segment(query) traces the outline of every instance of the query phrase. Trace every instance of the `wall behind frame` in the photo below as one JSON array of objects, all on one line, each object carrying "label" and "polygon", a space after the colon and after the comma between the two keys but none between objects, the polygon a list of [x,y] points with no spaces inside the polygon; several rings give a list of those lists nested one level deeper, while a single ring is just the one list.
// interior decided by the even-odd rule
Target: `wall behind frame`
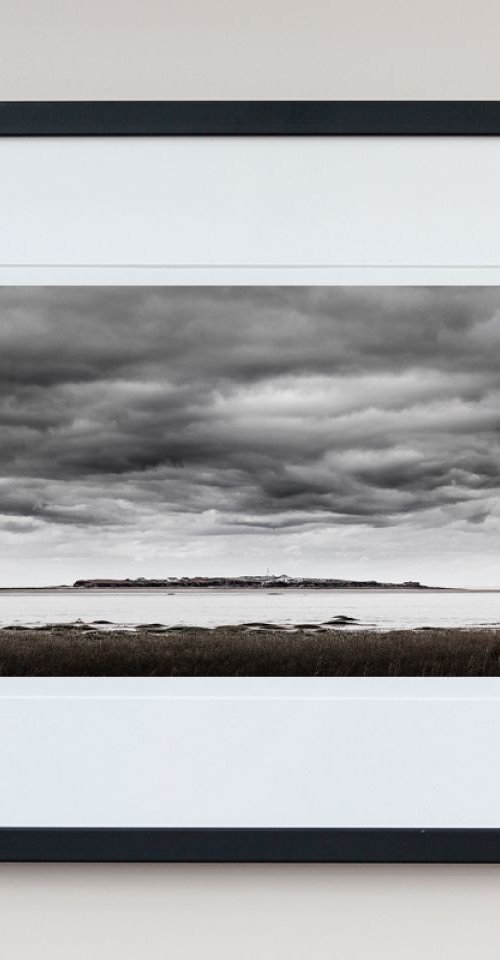
[{"label": "wall behind frame", "polygon": [[0,915],[3,953],[18,960],[68,960],[138,960],[164,960],[168,957],[177,960],[255,960],[262,957],[266,960],[366,960],[469,960],[473,957],[490,960],[498,957],[500,875],[497,867],[356,866],[156,865],[16,865],[0,869]]},{"label": "wall behind frame", "polygon": [[0,99],[451,99],[496,99],[499,95],[498,35],[500,24],[500,7],[490,0],[311,0],[89,0],[85,3],[75,0],[0,0]]},{"label": "wall behind frame", "polygon": [[[88,0],[84,5],[77,0],[0,0],[0,99],[496,99],[500,97],[500,62],[498,55],[499,7],[488,0],[330,0],[211,0]],[[314,960],[392,960],[494,958],[498,957],[500,867],[399,866],[197,866],[1,865],[0,870],[0,923],[5,954],[17,958],[136,960],[215,958]]]}]

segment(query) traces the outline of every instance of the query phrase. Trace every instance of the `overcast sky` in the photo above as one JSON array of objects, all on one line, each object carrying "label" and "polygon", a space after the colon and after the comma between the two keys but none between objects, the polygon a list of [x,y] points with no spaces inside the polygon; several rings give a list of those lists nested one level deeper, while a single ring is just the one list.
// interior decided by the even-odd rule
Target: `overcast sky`
[{"label": "overcast sky", "polygon": [[416,579],[440,585],[500,586],[500,288],[402,287],[64,288],[4,287],[0,289],[0,585],[61,583],[92,576],[120,577],[275,573],[392,580]]}]

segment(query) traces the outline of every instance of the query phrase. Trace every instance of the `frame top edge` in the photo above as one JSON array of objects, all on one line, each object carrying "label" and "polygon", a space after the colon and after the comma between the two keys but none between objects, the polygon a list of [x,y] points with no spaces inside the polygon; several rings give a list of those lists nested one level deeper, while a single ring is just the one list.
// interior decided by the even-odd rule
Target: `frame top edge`
[{"label": "frame top edge", "polygon": [[384,136],[500,136],[500,101],[164,101],[6,101],[0,102],[0,137],[75,137],[166,136],[170,137],[195,136],[261,137]]}]

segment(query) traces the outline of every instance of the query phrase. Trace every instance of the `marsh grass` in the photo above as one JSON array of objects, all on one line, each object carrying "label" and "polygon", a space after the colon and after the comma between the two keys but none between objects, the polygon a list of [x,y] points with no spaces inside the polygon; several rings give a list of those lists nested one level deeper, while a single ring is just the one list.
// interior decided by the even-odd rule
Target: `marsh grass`
[{"label": "marsh grass", "polygon": [[359,630],[287,631],[265,628],[252,630],[233,626],[221,627],[211,630],[192,627],[160,631],[156,625],[131,632],[116,630],[104,631],[75,626],[58,625],[41,629],[6,628],[0,631],[0,675],[5,676],[376,676],[500,676],[500,629],[434,629],[382,632]]}]

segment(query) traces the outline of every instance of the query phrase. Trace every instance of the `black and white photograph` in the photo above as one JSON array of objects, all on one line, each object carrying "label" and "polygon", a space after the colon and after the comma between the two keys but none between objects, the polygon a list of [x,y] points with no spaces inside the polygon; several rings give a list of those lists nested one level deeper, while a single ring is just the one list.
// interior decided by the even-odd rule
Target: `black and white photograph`
[{"label": "black and white photograph", "polygon": [[0,297],[0,676],[500,676],[500,367],[500,287],[470,286],[108,286],[3,286]]}]

